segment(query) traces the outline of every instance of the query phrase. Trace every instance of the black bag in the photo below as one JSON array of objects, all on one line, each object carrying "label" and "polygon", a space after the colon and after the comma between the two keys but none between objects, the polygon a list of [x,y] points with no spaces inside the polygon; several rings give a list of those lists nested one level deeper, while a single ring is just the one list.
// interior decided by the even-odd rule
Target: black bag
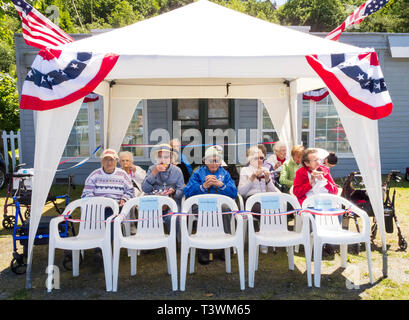
[{"label": "black bag", "polygon": [[409,180],[409,167],[406,168],[406,173],[405,177],[408,182]]},{"label": "black bag", "polygon": [[384,211],[385,229],[386,233],[393,233],[394,229],[394,220],[393,222],[394,209],[391,207],[386,207],[385,206]]}]

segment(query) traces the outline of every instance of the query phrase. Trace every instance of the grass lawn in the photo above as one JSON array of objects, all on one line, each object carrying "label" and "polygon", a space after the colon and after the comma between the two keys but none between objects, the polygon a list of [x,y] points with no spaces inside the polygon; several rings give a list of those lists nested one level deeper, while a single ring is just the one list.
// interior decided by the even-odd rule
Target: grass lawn
[{"label": "grass lawn", "polygon": [[[63,254],[62,250],[57,250],[55,260],[60,269],[61,289],[47,294],[45,286],[48,251],[48,245],[35,246],[32,275],[33,287],[30,291],[25,289],[25,275],[15,275],[10,269],[10,262],[12,258],[12,231],[4,230],[0,224],[0,299],[15,300],[40,299],[44,300],[57,299],[69,300],[76,299],[104,299],[108,300],[125,299],[216,300],[220,299],[235,300],[273,300],[290,299],[315,300],[324,299],[347,300],[382,300],[409,299],[409,249],[403,251],[399,250],[396,226],[393,233],[387,234],[388,252],[388,277],[383,279],[381,245],[379,231],[372,245],[372,256],[374,284],[369,283],[365,249],[362,244],[359,255],[351,247],[348,254],[348,268],[341,269],[339,251],[333,256],[323,256],[322,268],[321,288],[308,288],[303,247],[295,257],[295,271],[289,271],[286,250],[279,247],[275,255],[270,248],[268,255],[260,253],[259,268],[255,275],[255,288],[247,288],[247,247],[245,251],[246,277],[246,290],[240,291],[237,261],[236,255],[232,254],[232,273],[226,275],[224,261],[216,260],[205,266],[196,263],[195,274],[187,274],[186,292],[171,292],[171,277],[167,274],[165,250],[156,250],[150,254],[143,254],[138,257],[138,272],[136,276],[130,277],[130,263],[125,250],[121,251],[118,292],[114,293],[105,291],[103,267],[94,263],[92,251],[86,251],[84,260],[80,267],[80,277],[73,277],[71,272],[64,269],[62,265]],[[409,241],[409,182],[404,180],[399,183],[391,183],[396,190],[396,208],[398,220],[405,238]],[[55,195],[65,194],[66,186],[53,186],[51,192]],[[78,186],[70,192],[72,200],[80,197],[82,186]],[[52,205],[47,205],[43,214],[52,215],[56,212]],[[3,208],[6,192],[4,188],[0,193],[0,207]],[[0,223],[3,218],[3,209],[0,214]],[[18,251],[22,252],[22,247],[18,244]],[[349,227],[354,230],[352,220]]]}]

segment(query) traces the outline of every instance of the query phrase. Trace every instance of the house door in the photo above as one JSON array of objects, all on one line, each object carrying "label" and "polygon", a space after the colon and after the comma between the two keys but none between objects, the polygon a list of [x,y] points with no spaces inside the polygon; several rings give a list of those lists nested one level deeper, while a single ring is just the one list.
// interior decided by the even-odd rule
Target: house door
[{"label": "house door", "polygon": [[[181,127],[182,138],[181,145],[189,145],[194,139],[193,137],[183,139],[183,134],[186,130],[193,129],[197,130],[190,130],[189,133],[200,132],[200,138],[195,139],[202,144],[220,144],[232,143],[226,134],[228,129],[234,129],[234,100],[230,99],[173,99],[173,121],[181,121]],[[224,146],[224,157],[227,159],[228,152],[234,152],[233,147]],[[204,145],[201,150],[203,155],[206,148]]]}]

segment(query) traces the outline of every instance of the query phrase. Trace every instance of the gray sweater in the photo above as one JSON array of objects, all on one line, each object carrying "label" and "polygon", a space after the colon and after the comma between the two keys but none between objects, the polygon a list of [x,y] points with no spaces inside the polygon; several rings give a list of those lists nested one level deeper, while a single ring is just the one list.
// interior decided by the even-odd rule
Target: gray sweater
[{"label": "gray sweater", "polygon": [[175,189],[176,191],[173,197],[176,202],[180,208],[180,206],[183,195],[184,181],[183,174],[180,168],[172,164],[171,164],[167,170],[163,172],[159,172],[155,177],[152,173],[153,168],[154,170],[155,165],[150,166],[143,182],[142,183],[142,191],[148,194],[152,194],[156,190],[167,189],[171,187]]}]

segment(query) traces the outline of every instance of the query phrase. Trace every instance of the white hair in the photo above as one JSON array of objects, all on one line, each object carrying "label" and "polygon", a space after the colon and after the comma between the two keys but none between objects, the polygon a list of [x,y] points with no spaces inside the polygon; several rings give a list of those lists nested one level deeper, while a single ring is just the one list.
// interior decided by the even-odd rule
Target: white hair
[{"label": "white hair", "polygon": [[133,161],[133,153],[129,151],[123,151],[119,153],[119,158],[126,156],[132,159]]},{"label": "white hair", "polygon": [[281,141],[279,141],[275,143],[273,147],[274,152],[280,151],[279,150],[283,147],[287,147],[285,143]]},{"label": "white hair", "polygon": [[261,154],[264,158],[264,154],[261,149],[258,148],[258,146],[253,146],[249,148],[247,152],[247,162],[249,162],[253,159],[255,155],[257,155]]}]

